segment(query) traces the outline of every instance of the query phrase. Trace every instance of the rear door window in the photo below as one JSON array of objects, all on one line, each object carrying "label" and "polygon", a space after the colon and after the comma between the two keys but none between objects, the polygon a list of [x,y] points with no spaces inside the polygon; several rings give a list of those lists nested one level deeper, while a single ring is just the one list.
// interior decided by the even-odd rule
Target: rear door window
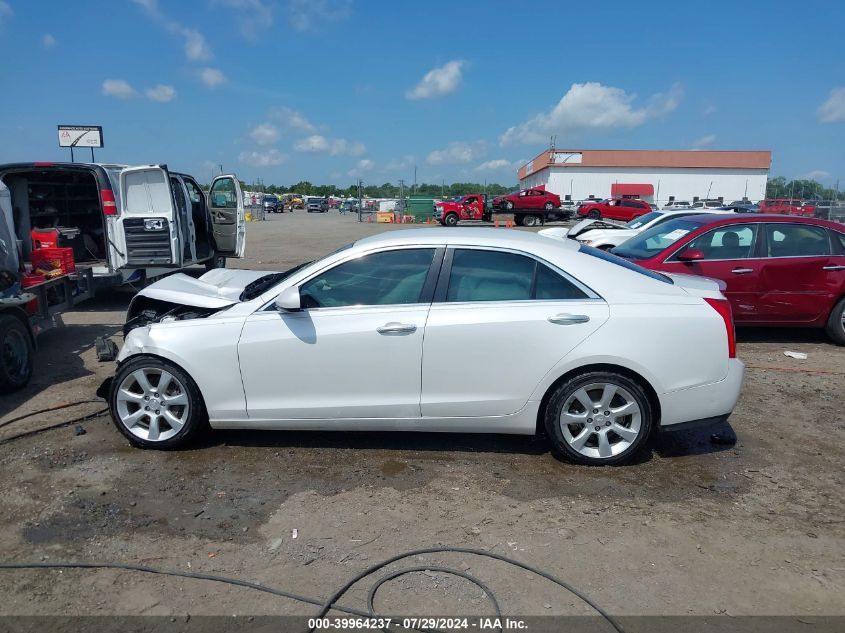
[{"label": "rear door window", "polygon": [[587,298],[588,294],[571,281],[545,265],[527,256],[501,251],[474,249],[456,249],[453,256],[448,289],[446,295],[446,302],[473,302],[581,299]]},{"label": "rear door window", "polygon": [[796,257],[825,256],[830,254],[830,246],[827,231],[820,227],[810,225],[777,223],[766,224],[767,248],[767,257]]}]

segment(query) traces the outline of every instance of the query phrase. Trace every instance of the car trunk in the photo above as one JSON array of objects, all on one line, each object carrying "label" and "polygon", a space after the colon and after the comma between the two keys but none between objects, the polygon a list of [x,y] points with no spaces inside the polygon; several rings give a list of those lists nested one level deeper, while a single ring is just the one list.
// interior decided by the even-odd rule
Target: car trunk
[{"label": "car trunk", "polygon": [[41,239],[56,240],[59,247],[72,248],[76,263],[99,262],[107,258],[106,239],[106,230],[97,179],[90,169],[69,167],[46,167],[42,169],[17,170],[3,174],[2,180],[10,191],[13,225],[24,261],[29,261],[33,249],[38,247]]}]

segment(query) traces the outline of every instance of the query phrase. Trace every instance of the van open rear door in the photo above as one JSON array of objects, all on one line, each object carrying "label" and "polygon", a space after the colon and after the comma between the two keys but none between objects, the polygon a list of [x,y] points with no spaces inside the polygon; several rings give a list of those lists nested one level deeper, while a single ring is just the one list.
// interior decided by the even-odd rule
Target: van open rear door
[{"label": "van open rear door", "polygon": [[117,268],[176,267],[182,267],[182,248],[176,210],[171,189],[169,173],[166,166],[147,166],[126,168],[119,173],[119,185],[122,207],[117,222]]},{"label": "van open rear door", "polygon": [[215,246],[218,255],[240,258],[244,256],[245,248],[245,214],[243,194],[237,177],[233,174],[216,176],[212,181],[208,196],[208,204],[211,216]]}]

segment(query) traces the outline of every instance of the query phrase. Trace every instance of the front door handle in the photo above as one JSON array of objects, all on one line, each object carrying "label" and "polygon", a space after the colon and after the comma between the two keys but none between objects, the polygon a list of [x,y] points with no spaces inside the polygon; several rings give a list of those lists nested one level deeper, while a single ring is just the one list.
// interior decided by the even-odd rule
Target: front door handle
[{"label": "front door handle", "polygon": [[384,335],[414,333],[418,327],[413,324],[406,324],[395,322],[390,322],[377,328],[377,332]]},{"label": "front door handle", "polygon": [[824,265],[823,270],[832,271],[845,270],[845,265],[828,265],[830,266],[825,266]]},{"label": "front door handle", "polygon": [[591,319],[586,315],[568,314],[564,313],[548,317],[548,321],[554,324],[565,325],[569,325],[585,323]]},{"label": "front door handle", "polygon": [[736,274],[745,274],[754,272],[754,270],[749,268],[736,268],[730,271],[733,273]]}]

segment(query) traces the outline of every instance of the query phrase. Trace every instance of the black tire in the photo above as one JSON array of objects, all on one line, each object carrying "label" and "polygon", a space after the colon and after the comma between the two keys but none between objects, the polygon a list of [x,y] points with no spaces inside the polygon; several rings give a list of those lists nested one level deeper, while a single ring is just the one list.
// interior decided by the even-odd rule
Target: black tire
[{"label": "black tire", "polygon": [[444,216],[443,221],[444,226],[451,227],[456,227],[459,221],[458,215],[454,213],[449,213]]},{"label": "black tire", "polygon": [[25,325],[17,318],[8,314],[0,315],[0,393],[8,393],[18,390],[27,384],[33,372],[34,350],[33,342],[30,333]]},{"label": "black tire", "polygon": [[522,225],[528,227],[532,227],[537,225],[539,221],[539,216],[528,214],[522,218]]},{"label": "black tire", "polygon": [[205,262],[206,271],[209,271],[220,268],[226,268],[226,257],[215,253],[213,257]]},{"label": "black tire", "polygon": [[515,214],[513,217],[513,221],[515,226],[523,226],[524,218],[525,217],[521,214]]},{"label": "black tire", "polygon": [[[139,448],[161,450],[171,450],[186,447],[208,428],[208,419],[203,399],[198,387],[190,376],[178,366],[162,358],[150,356],[139,356],[123,363],[119,368],[112,382],[109,397],[109,408],[113,422],[118,430],[134,446]],[[162,370],[168,372],[184,386],[188,401],[187,417],[181,429],[173,436],[163,440],[151,441],[135,435],[121,422],[118,412],[117,391],[126,378],[136,371],[145,369],[150,370]]]},{"label": "black tire", "polygon": [[826,327],[826,331],[829,337],[838,345],[845,346],[845,298],[841,298],[835,305],[830,314]]},{"label": "black tire", "polygon": [[587,214],[587,217],[591,219],[601,219],[601,214],[599,210],[593,209]]},{"label": "black tire", "polygon": [[513,210],[514,206],[513,202],[507,199],[504,203],[504,208],[507,210]]},{"label": "black tire", "polygon": [[[571,378],[556,388],[547,402],[544,413],[544,426],[553,453],[560,458],[575,463],[587,465],[616,465],[630,460],[645,446],[654,424],[654,416],[650,402],[642,386],[624,375],[613,372],[592,372]],[[626,448],[609,457],[600,457],[586,455],[572,447],[564,437],[562,427],[559,421],[563,413],[563,407],[580,389],[595,384],[609,384],[614,385],[628,392],[639,408],[640,414],[638,433]],[[613,431],[613,425],[608,418],[604,418],[600,409],[597,414],[587,411],[587,415],[595,415],[602,432],[606,434]],[[586,442],[591,442],[594,438],[597,445],[598,437],[585,424],[583,428],[591,437]],[[634,425],[633,416],[625,416],[622,424]],[[585,449],[598,451],[598,446],[593,448],[584,444]],[[613,437],[623,441],[622,436],[613,434]],[[591,422],[590,427],[594,418],[588,418]],[[605,423],[609,429],[605,431]]]},{"label": "black tire", "polygon": [[487,222],[493,221],[492,220],[492,215],[491,213],[487,213],[482,215],[482,221]]}]

